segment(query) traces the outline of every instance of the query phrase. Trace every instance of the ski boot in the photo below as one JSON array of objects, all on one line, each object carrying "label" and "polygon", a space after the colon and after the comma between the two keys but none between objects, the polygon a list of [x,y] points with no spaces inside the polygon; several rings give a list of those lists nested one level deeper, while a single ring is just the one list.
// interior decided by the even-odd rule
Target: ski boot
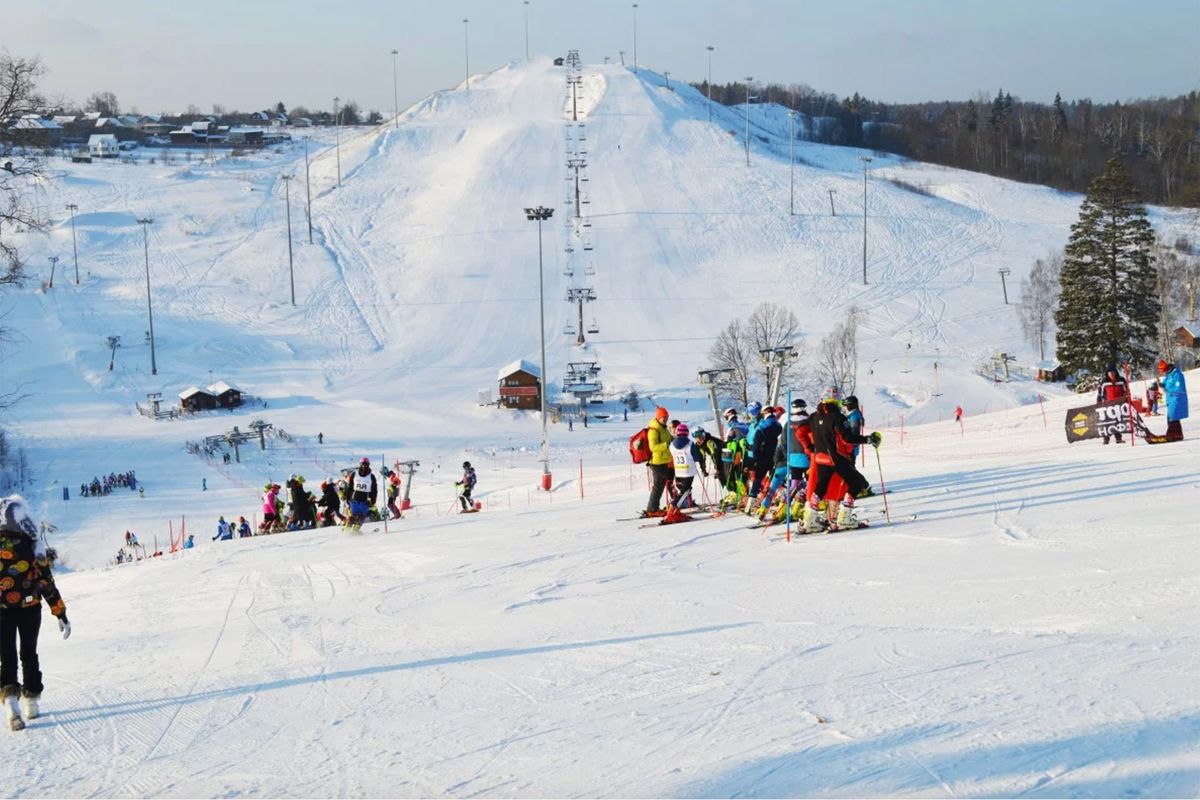
[{"label": "ski boot", "polygon": [[804,507],[803,532],[807,534],[825,533],[828,523],[818,501],[814,498]]},{"label": "ski boot", "polygon": [[25,723],[22,718],[18,704],[19,700],[20,689],[19,685],[8,685],[0,688],[0,702],[3,702],[11,731],[22,731],[25,727]]},{"label": "ski boot", "polygon": [[21,708],[23,717],[28,720],[36,719],[40,714],[38,702],[40,698],[40,694],[35,694],[26,689],[22,689],[21,700]]},{"label": "ski boot", "polygon": [[854,499],[852,495],[847,493],[842,501],[838,510],[834,525],[837,530],[848,530],[860,527],[862,523],[853,512],[854,508]]}]

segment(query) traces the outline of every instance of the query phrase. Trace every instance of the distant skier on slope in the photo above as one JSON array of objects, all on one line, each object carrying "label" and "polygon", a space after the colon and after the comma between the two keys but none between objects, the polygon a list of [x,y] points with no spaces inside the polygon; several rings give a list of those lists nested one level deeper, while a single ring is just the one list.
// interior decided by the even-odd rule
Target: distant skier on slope
[{"label": "distant skier on slope", "polygon": [[462,514],[475,510],[474,503],[471,497],[471,493],[477,482],[477,476],[475,471],[469,461],[464,461],[462,465],[463,471],[462,478],[454,484],[459,489],[458,498],[461,505]]},{"label": "distant skier on slope", "polygon": [[[44,688],[37,649],[42,614],[41,603],[45,599],[58,623],[64,639],[70,637],[71,627],[66,615],[65,605],[55,585],[51,569],[56,556],[52,549],[41,547],[36,524],[29,515],[25,501],[17,494],[0,500],[0,643],[0,699],[4,704],[11,730],[18,731],[25,728],[25,718],[34,720],[39,714],[38,704]],[[17,684],[18,651],[24,684]]]}]

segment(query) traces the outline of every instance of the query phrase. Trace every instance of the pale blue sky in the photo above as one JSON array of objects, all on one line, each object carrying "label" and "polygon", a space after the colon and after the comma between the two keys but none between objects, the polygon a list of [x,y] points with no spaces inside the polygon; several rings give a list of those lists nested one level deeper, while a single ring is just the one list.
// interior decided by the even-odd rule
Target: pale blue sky
[{"label": "pale blue sky", "polygon": [[[800,82],[843,96],[857,91],[873,99],[896,101],[964,99],[981,89],[993,94],[999,87],[1025,99],[1049,101],[1057,90],[1065,97],[1104,100],[1185,93],[1200,84],[1200,0],[854,0],[847,2],[796,0],[639,0],[638,54],[641,64],[688,81],[705,78],[707,45],[714,45],[713,78],[717,83],[751,75],[758,80]],[[206,109],[214,103],[249,110],[276,102],[327,107],[335,94],[387,113],[392,105],[391,49],[398,49],[400,107],[463,79],[463,17],[470,18],[471,71],[485,71],[525,55],[522,0],[208,0],[198,3],[139,0],[0,0],[0,45],[17,55],[41,55],[49,71],[42,84],[49,93],[80,100],[97,89],[114,91],[124,106],[146,111],[177,110],[193,102]],[[589,62],[633,56],[633,9],[625,0],[530,0],[530,53],[558,55],[573,47]]]}]

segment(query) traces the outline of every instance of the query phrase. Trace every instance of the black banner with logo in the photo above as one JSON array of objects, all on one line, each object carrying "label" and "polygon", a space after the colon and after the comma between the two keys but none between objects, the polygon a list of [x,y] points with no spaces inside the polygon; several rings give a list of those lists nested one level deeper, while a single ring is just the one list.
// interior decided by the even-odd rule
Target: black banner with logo
[{"label": "black banner with logo", "polygon": [[1120,399],[1078,408],[1069,409],[1066,414],[1065,429],[1068,443],[1089,439],[1120,435],[1124,436],[1134,434],[1146,437],[1147,431],[1137,411],[1133,409],[1127,399]]}]

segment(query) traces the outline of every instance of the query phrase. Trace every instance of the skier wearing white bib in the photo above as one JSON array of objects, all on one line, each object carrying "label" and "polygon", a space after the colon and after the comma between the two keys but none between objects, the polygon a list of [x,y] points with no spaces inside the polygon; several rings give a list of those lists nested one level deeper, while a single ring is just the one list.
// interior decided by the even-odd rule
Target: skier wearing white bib
[{"label": "skier wearing white bib", "polygon": [[359,527],[368,516],[377,501],[377,484],[375,476],[372,472],[369,458],[364,457],[360,462],[358,469],[350,478],[347,493],[347,501],[349,513],[346,523],[347,527]]},{"label": "skier wearing white bib", "polygon": [[698,447],[689,438],[689,427],[681,422],[675,429],[675,436],[670,445],[669,450],[674,470],[674,476],[677,499],[674,504],[678,509],[696,505],[691,496],[692,483],[699,470],[699,463],[702,457]]}]

